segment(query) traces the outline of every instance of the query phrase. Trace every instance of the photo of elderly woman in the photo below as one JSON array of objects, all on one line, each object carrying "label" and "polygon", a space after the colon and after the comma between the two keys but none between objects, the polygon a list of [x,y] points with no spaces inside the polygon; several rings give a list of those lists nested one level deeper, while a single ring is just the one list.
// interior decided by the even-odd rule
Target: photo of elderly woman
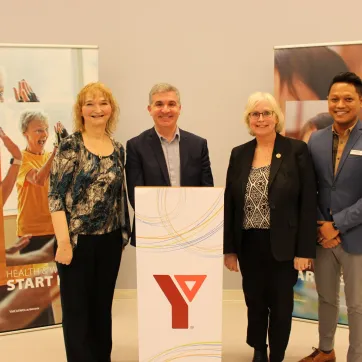
[{"label": "photo of elderly woman", "polygon": [[[26,140],[26,146],[22,153],[22,161],[16,183],[18,198],[17,231],[18,238],[28,234],[32,235],[30,243],[20,251],[23,253],[40,249],[54,237],[54,231],[48,205],[49,175],[53,160],[57,149],[57,145],[54,146],[52,152],[45,151],[45,146],[48,140],[49,134],[49,123],[47,115],[41,111],[24,111],[20,117],[20,126],[22,133]],[[64,136],[68,135],[61,123],[57,123],[55,127],[55,132]]]},{"label": "photo of elderly woman", "polygon": [[1,185],[1,194],[3,201],[1,208],[2,217],[0,229],[0,332],[54,325],[62,321],[59,293],[58,271],[54,259],[55,238],[48,202],[49,176],[55,155],[62,140],[72,133],[72,107],[75,97],[84,84],[98,80],[98,46],[78,46],[32,45],[0,44],[0,151],[1,157],[0,170],[3,177]]},{"label": "photo of elderly woman", "polygon": [[[12,277],[13,273],[20,274],[29,267],[34,270],[39,270],[53,260],[52,241],[39,250],[19,255],[19,251],[29,244],[32,235],[25,235],[10,245],[6,245],[5,240],[5,236],[3,210],[3,206],[6,202],[14,187],[22,158],[22,154],[19,148],[5,132],[0,126],[0,143],[11,156],[20,162],[13,162],[2,180],[0,172],[0,332],[10,331],[10,330],[45,326],[56,322],[53,313],[53,308],[52,303],[59,297],[59,288],[57,284],[57,278],[55,268],[49,268],[46,277],[52,282],[40,288],[26,288],[18,287],[17,282],[12,282],[13,288],[9,288],[8,282]],[[8,313],[15,310],[20,311],[25,311],[22,313]],[[20,265],[26,265],[25,270],[18,266]],[[35,284],[34,275],[31,279],[33,285]],[[14,268],[8,269],[9,266],[17,266]],[[0,154],[0,170],[2,159]]]}]

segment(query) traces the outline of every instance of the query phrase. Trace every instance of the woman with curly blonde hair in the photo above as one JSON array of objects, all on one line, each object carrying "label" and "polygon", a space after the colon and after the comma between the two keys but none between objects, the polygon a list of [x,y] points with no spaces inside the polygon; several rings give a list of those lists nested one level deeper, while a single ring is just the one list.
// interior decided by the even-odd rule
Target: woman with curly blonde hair
[{"label": "woman with curly blonde hair", "polygon": [[63,316],[63,331],[68,362],[93,361],[110,361],[112,345],[112,323],[111,310],[115,285],[123,248],[128,242],[130,230],[126,191],[124,185],[124,166],[125,154],[123,146],[111,137],[118,119],[119,110],[118,105],[110,90],[100,83],[91,83],[84,87],[78,95],[74,108],[74,134],[61,142],[53,164],[50,183],[49,202],[57,243],[56,260],[59,274]]}]

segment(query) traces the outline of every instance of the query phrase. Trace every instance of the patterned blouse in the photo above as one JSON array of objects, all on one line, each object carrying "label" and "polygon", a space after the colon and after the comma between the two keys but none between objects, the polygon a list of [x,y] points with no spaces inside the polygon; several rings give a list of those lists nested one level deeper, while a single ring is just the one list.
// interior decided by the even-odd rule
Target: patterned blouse
[{"label": "patterned blouse", "polygon": [[71,244],[75,247],[77,243],[78,234],[95,235],[109,233],[119,228],[122,232],[122,241],[125,246],[130,236],[130,225],[124,175],[124,164],[125,154],[123,146],[119,143],[113,140],[114,151],[110,156],[100,157],[87,150],[80,132],[76,132],[60,142],[57,153],[53,161],[50,177],[49,206],[51,213],[58,211],[64,211],[67,219]]},{"label": "patterned blouse", "polygon": [[270,165],[258,168],[251,168],[246,189],[244,207],[244,214],[243,229],[270,229],[270,209],[268,199],[268,183],[270,172]]}]

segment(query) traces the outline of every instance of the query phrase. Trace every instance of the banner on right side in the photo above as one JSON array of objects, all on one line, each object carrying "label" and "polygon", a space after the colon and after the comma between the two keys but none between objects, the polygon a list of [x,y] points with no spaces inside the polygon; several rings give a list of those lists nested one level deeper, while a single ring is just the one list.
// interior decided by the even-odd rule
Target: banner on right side
[{"label": "banner on right side", "polygon": [[[328,112],[327,99],[329,86],[334,76],[341,72],[352,71],[362,78],[362,41],[352,43],[346,43],[315,45],[282,46],[274,48],[274,94],[282,109],[285,116],[285,135],[308,142],[311,134],[332,124],[333,120]],[[313,272],[300,272],[295,290],[294,317],[313,320],[318,320],[318,301]],[[344,293],[343,277],[341,277],[340,302],[339,324],[348,325],[347,312]]]}]

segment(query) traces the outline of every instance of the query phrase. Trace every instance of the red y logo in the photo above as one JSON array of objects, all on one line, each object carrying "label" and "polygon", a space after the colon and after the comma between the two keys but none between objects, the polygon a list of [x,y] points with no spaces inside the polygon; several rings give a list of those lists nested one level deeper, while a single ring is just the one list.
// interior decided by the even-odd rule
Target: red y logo
[{"label": "red y logo", "polygon": [[[172,308],[172,329],[188,329],[188,305],[180,292],[176,286],[170,275],[154,275],[155,279],[170,303]],[[206,278],[206,275],[174,275],[177,282],[189,301],[191,303]],[[186,283],[187,281],[196,282],[190,290]]]}]

